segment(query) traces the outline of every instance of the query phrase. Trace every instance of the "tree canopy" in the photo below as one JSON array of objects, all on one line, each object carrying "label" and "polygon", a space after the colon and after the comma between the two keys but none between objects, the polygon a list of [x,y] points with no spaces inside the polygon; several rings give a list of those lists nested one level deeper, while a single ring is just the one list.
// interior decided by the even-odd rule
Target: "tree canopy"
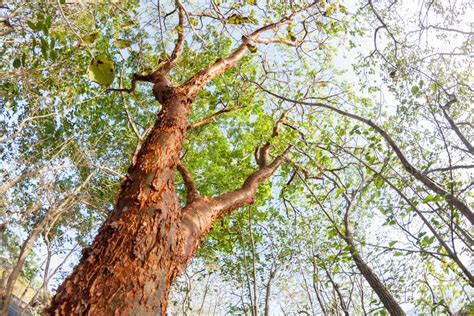
[{"label": "tree canopy", "polygon": [[[137,215],[162,212],[161,223],[146,233],[147,220],[139,222],[130,252],[121,254],[146,266],[149,253],[180,262],[165,275],[173,284],[167,308],[170,315],[251,314],[364,315],[449,314],[473,312],[474,264],[473,161],[473,32],[470,18],[474,10],[471,1],[421,1],[416,3],[379,0],[343,1],[184,1],[93,1],[81,0],[34,1],[15,0],[0,2],[0,175],[2,303],[19,298],[25,311],[40,311],[58,306],[72,279],[101,260],[97,246],[105,231],[120,237],[117,226],[133,224],[114,220],[136,206]],[[195,241],[195,227],[177,235],[176,250],[169,237],[195,219],[203,224]],[[166,200],[176,194],[176,205],[169,214],[148,201]],[[146,165],[156,166],[149,200],[139,199],[149,193],[140,184],[149,182]],[[122,202],[137,185],[135,202]],[[115,268],[104,249],[104,261],[111,263],[97,274]],[[150,275],[128,275],[146,284]],[[72,277],[63,281],[79,263]],[[179,103],[187,109],[178,113]]]}]

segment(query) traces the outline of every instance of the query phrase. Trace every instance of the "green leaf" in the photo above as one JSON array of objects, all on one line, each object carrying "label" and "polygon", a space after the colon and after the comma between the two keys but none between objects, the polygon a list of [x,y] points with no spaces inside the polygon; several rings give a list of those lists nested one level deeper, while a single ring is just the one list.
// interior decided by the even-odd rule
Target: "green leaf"
[{"label": "green leaf", "polygon": [[91,33],[88,35],[82,37],[82,40],[80,44],[81,46],[88,45],[95,43],[99,37],[100,37],[101,33],[100,31],[96,31],[92,33]]},{"label": "green leaf", "polygon": [[115,70],[114,63],[106,58],[106,57],[102,55],[98,55],[98,56],[92,59],[90,64],[88,68],[88,78],[93,81],[98,83],[103,86],[109,86],[113,82],[115,74]]},{"label": "green leaf", "polygon": [[19,68],[21,65],[21,61],[19,59],[15,59],[13,62],[13,67],[15,68]]},{"label": "green leaf", "polygon": [[292,41],[296,41],[296,37],[292,29],[292,25],[289,25],[286,30],[287,30],[287,35],[288,39],[290,39]]},{"label": "green leaf", "polygon": [[257,0],[246,0],[245,2],[248,4],[252,5],[256,5],[257,4]]},{"label": "green leaf", "polygon": [[431,195],[426,196],[423,200],[424,203],[427,203],[433,200],[434,200],[435,197],[434,196],[430,194]]},{"label": "green leaf", "polygon": [[131,43],[131,41],[130,40],[126,40],[116,39],[115,41],[114,39],[114,44],[117,48],[122,49],[129,47],[130,47]]},{"label": "green leaf", "polygon": [[374,183],[377,188],[381,188],[383,186],[384,182],[384,181],[381,177],[377,176],[376,176],[374,180]]},{"label": "green leaf", "polygon": [[411,91],[413,95],[418,95],[420,91],[419,87],[415,85],[416,86],[412,86]]},{"label": "green leaf", "polygon": [[339,11],[344,14],[347,14],[348,13],[346,7],[344,5],[340,4],[339,5]]},{"label": "green leaf", "polygon": [[28,26],[29,27],[34,31],[37,31],[36,24],[31,21],[28,21],[26,22]]},{"label": "green leaf", "polygon": [[388,243],[389,247],[393,247],[398,241],[391,241]]}]

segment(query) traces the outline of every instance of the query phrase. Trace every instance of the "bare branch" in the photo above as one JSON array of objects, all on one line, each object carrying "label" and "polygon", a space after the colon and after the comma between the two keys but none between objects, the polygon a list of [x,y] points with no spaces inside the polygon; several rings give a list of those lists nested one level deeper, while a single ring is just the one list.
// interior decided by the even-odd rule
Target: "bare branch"
[{"label": "bare branch", "polygon": [[[137,127],[131,115],[129,110],[128,105],[125,98],[124,91],[121,91],[121,97],[123,106],[127,116],[128,121],[137,138],[138,142],[142,142],[142,136],[139,132]],[[120,81],[120,86],[122,86],[122,82],[123,76],[121,76]],[[132,81],[133,83],[133,78]]]},{"label": "bare branch", "polygon": [[474,154],[474,147],[467,139],[462,133],[455,122],[452,119],[447,112],[447,109],[454,103],[458,100],[454,97],[444,106],[439,105],[441,109],[445,118],[448,122],[449,124],[456,134],[466,147],[468,149],[469,153]]},{"label": "bare branch", "polygon": [[227,107],[222,109],[203,119],[189,125],[188,126],[187,128],[188,132],[190,130],[206,124],[215,120],[217,116],[221,115],[222,114],[232,112],[245,107],[246,106],[237,106],[235,107]]},{"label": "bare branch", "polygon": [[256,43],[267,44],[277,43],[275,44],[283,44],[291,46],[296,46],[301,43],[295,40],[292,40],[284,38],[279,38],[275,37],[269,38],[258,37],[254,39],[255,44]]},{"label": "bare branch", "polygon": [[53,167],[44,166],[35,170],[25,172],[0,185],[0,194],[5,192],[12,187],[24,179],[47,172],[58,170],[60,169],[72,167],[72,165],[68,164],[65,164]]},{"label": "bare branch", "polygon": [[13,134],[9,136],[5,135],[1,137],[0,138],[0,143],[2,143],[12,139],[19,135],[24,128],[26,127],[26,123],[33,120],[40,119],[56,115],[59,113],[55,112],[54,113],[50,113],[48,114],[35,116],[29,117],[21,121],[17,129]]},{"label": "bare branch", "polygon": [[454,170],[461,169],[470,169],[474,168],[474,165],[455,165],[457,166],[453,166],[442,168],[436,168],[425,171],[423,172],[426,174],[436,172],[442,172]]},{"label": "bare branch", "polygon": [[252,82],[263,90],[273,96],[286,101],[298,104],[313,106],[327,109],[347,117],[354,119],[371,127],[384,138],[387,143],[388,143],[399,159],[405,170],[421,182],[428,188],[441,196],[451,205],[457,209],[469,220],[471,224],[474,224],[474,214],[466,204],[453,194],[448,192],[442,188],[432,180],[417,169],[409,162],[397,144],[387,132],[369,119],[364,118],[358,115],[347,112],[324,103],[316,103],[294,100],[277,94],[266,89],[257,82]]},{"label": "bare branch", "polygon": [[179,0],[175,0],[175,3],[178,10],[178,19],[179,17],[178,25],[176,29],[178,33],[178,38],[176,44],[170,57],[161,67],[154,72],[156,73],[167,74],[175,66],[176,62],[179,57],[181,52],[184,45],[184,29],[185,13],[185,9],[183,5]]}]

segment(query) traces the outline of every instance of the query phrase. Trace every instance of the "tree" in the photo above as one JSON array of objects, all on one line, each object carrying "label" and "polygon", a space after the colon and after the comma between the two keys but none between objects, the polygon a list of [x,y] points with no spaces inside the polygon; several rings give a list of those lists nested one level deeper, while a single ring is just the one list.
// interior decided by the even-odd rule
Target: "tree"
[{"label": "tree", "polygon": [[[410,31],[391,27],[399,5],[367,2],[363,12],[351,18],[343,5],[327,2],[269,4],[262,10],[253,0],[242,4],[210,3],[207,7],[178,1],[170,4],[157,3],[159,23],[148,27],[136,1],[94,5],[61,0],[45,9],[38,2],[11,6],[5,25],[6,35],[21,34],[22,41],[4,47],[13,62],[5,66],[11,76],[21,77],[18,83],[10,79],[2,85],[7,106],[3,158],[20,166],[19,172],[6,169],[7,179],[0,187],[11,216],[5,216],[6,236],[13,241],[19,230],[27,231],[19,255],[12,256],[3,301],[8,302],[14,280],[28,268],[28,254],[43,240],[49,254],[55,240],[57,249],[91,242],[91,231],[99,231],[72,274],[62,283],[46,312],[51,314],[90,313],[166,313],[172,283],[194,256],[206,236],[210,237],[199,255],[205,261],[217,260],[208,246],[217,240],[224,257],[231,256],[233,242],[242,250],[239,260],[228,260],[228,271],[239,271],[247,292],[235,310],[270,313],[272,291],[281,277],[291,284],[290,270],[303,277],[308,304],[296,305],[298,309],[325,313],[369,313],[385,306],[392,313],[401,314],[402,293],[408,293],[426,305],[428,294],[414,295],[417,285],[426,293],[443,292],[443,285],[432,280],[439,265],[446,270],[440,278],[453,279],[452,290],[472,283],[472,275],[463,260],[472,239],[466,227],[473,220],[468,201],[468,177],[455,178],[454,172],[470,168],[452,163],[470,160],[470,144],[463,121],[462,102],[468,91],[456,81],[456,99],[449,88],[454,72],[438,72],[435,77],[426,74],[437,62],[415,57],[431,53],[430,49],[404,42]],[[379,89],[338,80],[333,55],[337,45],[355,46],[362,29],[351,23],[373,19],[374,51],[357,65],[355,70],[386,71],[385,85],[399,106],[396,118],[377,110],[377,102],[352,91],[356,88],[371,96]],[[382,256],[401,263],[393,269],[378,258],[361,221],[372,219],[385,223],[388,232],[402,235],[409,247],[388,239]],[[405,255],[418,259],[424,278],[416,285],[389,276],[406,274]],[[281,244],[263,260],[260,246],[274,240],[293,240],[281,228],[292,225],[295,246]],[[423,136],[411,123],[418,118],[431,125],[433,137]],[[88,64],[88,77],[104,87],[95,86],[64,69],[71,68],[83,73]],[[267,200],[278,190],[287,214]],[[119,88],[103,89],[114,81],[115,67],[120,68]],[[449,301],[432,298],[432,304],[450,311]],[[432,29],[447,31],[445,26],[422,25],[421,32]],[[230,215],[248,203],[248,215]],[[271,234],[258,226],[267,216]],[[45,261],[43,284],[47,284],[49,260]],[[67,238],[68,229],[77,230],[79,238]],[[298,265],[289,267],[285,261],[296,256]],[[383,48],[379,37],[387,33],[388,44]],[[115,190],[119,190],[115,206],[111,206]],[[379,210],[379,215],[370,214],[363,208]],[[152,95],[141,82],[152,84]],[[354,284],[359,284],[359,293],[354,295]],[[453,80],[464,81],[463,72]],[[352,205],[358,195],[362,202]],[[228,234],[231,241],[221,241]]]},{"label": "tree", "polygon": [[[316,5],[307,5],[273,23],[268,24],[243,37],[242,42],[231,54],[202,69],[180,86],[173,86],[168,77],[183,49],[184,37],[185,9],[178,0],[176,6],[179,15],[178,38],[173,52],[165,63],[149,75],[134,75],[129,92],[133,91],[137,80],[153,83],[153,93],[161,108],[156,121],[142,147],[137,154],[135,162],[128,169],[127,178],[122,184],[115,210],[111,213],[71,276],[66,279],[55,296],[47,313],[54,314],[87,313],[137,313],[144,314],[156,312],[166,313],[169,292],[173,281],[194,254],[201,242],[217,219],[244,205],[254,202],[257,186],[273,174],[283,161],[285,152],[269,163],[270,141],[258,150],[258,161],[259,169],[247,177],[241,188],[212,198],[200,196],[190,175],[179,159],[179,155],[187,132],[189,111],[195,98],[208,82],[236,65],[256,43],[279,42],[278,38],[261,38],[262,33],[290,24],[294,16]],[[181,173],[188,192],[186,206],[180,211],[174,181],[176,170]],[[278,136],[278,125],[276,125],[272,137]],[[130,275],[138,276],[133,280],[128,279]],[[111,298],[103,301],[104,296]]]}]

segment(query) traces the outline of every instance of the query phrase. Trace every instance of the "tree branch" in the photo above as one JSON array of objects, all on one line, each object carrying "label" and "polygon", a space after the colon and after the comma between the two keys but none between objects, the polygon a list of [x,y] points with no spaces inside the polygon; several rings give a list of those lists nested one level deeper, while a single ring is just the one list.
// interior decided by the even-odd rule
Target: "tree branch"
[{"label": "tree branch", "polygon": [[183,181],[186,187],[187,191],[187,204],[191,203],[200,197],[200,195],[198,191],[195,183],[190,173],[189,172],[182,163],[180,160],[177,165],[177,169],[180,173],[182,175]]},{"label": "tree branch", "polygon": [[466,204],[453,194],[448,192],[439,186],[432,180],[417,169],[409,162],[397,144],[386,131],[370,120],[354,114],[347,112],[324,103],[315,103],[295,100],[285,97],[279,95],[266,89],[257,82],[252,82],[255,84],[261,89],[273,96],[286,101],[298,104],[313,106],[327,109],[347,117],[354,119],[371,127],[383,137],[398,157],[405,170],[421,182],[428,188],[443,197],[447,203],[459,210],[469,221],[472,224],[474,224],[474,214]]},{"label": "tree branch", "polygon": [[13,134],[9,136],[5,135],[1,137],[0,138],[0,143],[2,143],[14,138],[20,134],[22,130],[26,127],[26,123],[33,120],[45,118],[59,114],[60,113],[54,112],[49,114],[34,116],[28,117],[21,121],[17,129]]},{"label": "tree branch", "polygon": [[285,159],[286,153],[290,150],[291,146],[289,146],[282,155],[276,158],[273,162],[249,175],[240,188],[236,190],[222,194],[212,198],[205,197],[199,198],[186,206],[183,210],[182,228],[181,235],[185,243],[182,252],[181,264],[185,264],[192,256],[197,249],[202,240],[212,227],[217,219],[227,215],[244,205],[251,204],[255,201],[255,196],[258,185],[270,177],[277,169]]},{"label": "tree branch", "polygon": [[178,38],[176,44],[170,57],[164,64],[155,71],[155,73],[168,74],[175,64],[181,53],[182,49],[184,45],[184,29],[185,13],[185,9],[183,5],[179,0],[175,0],[175,4],[178,10],[178,27],[177,25]]},{"label": "tree branch", "polygon": [[237,106],[235,107],[227,107],[220,110],[205,118],[194,123],[188,125],[187,129],[188,131],[192,129],[206,124],[210,122],[215,120],[215,118],[221,114],[226,113],[232,112],[239,109],[244,108],[244,106]]},{"label": "tree branch", "polygon": [[447,112],[446,109],[449,109],[449,107],[458,100],[454,97],[444,106],[439,105],[441,109],[446,120],[447,120],[449,124],[456,134],[466,147],[468,149],[469,153],[474,154],[474,149],[473,145],[469,142],[459,129],[457,125],[452,119]]},{"label": "tree branch", "polygon": [[[271,144],[269,140],[260,148],[261,149],[256,151],[256,160],[258,165],[262,168],[266,166],[268,161],[269,152]],[[285,123],[286,118],[288,114],[294,107],[294,106],[290,107],[290,108],[283,112],[273,128],[272,133],[270,139],[276,138],[279,134],[280,128],[281,125]]]},{"label": "tree branch", "polygon": [[448,167],[440,168],[436,168],[425,171],[423,172],[426,174],[436,172],[442,172],[454,170],[461,169],[469,169],[474,168],[474,165],[457,165]]},{"label": "tree branch", "polygon": [[300,10],[295,11],[291,14],[274,23],[272,23],[260,28],[249,35],[242,37],[242,42],[228,57],[219,59],[214,63],[202,69],[181,86],[180,88],[192,97],[196,96],[202,89],[204,85],[227,70],[237,65],[237,64],[246,54],[249,50],[249,46],[252,46],[258,39],[262,40],[259,36],[265,32],[282,26],[291,22],[294,16],[306,10],[310,7],[315,5],[316,3],[311,4],[311,5]]},{"label": "tree branch", "polygon": [[134,91],[136,87],[136,83],[139,81],[148,82],[152,82],[152,77],[149,75],[147,75],[133,74],[131,83],[131,87],[127,89],[128,88],[118,88],[120,89],[111,88],[107,89],[107,91],[111,91],[126,92],[130,93],[134,92]]}]

